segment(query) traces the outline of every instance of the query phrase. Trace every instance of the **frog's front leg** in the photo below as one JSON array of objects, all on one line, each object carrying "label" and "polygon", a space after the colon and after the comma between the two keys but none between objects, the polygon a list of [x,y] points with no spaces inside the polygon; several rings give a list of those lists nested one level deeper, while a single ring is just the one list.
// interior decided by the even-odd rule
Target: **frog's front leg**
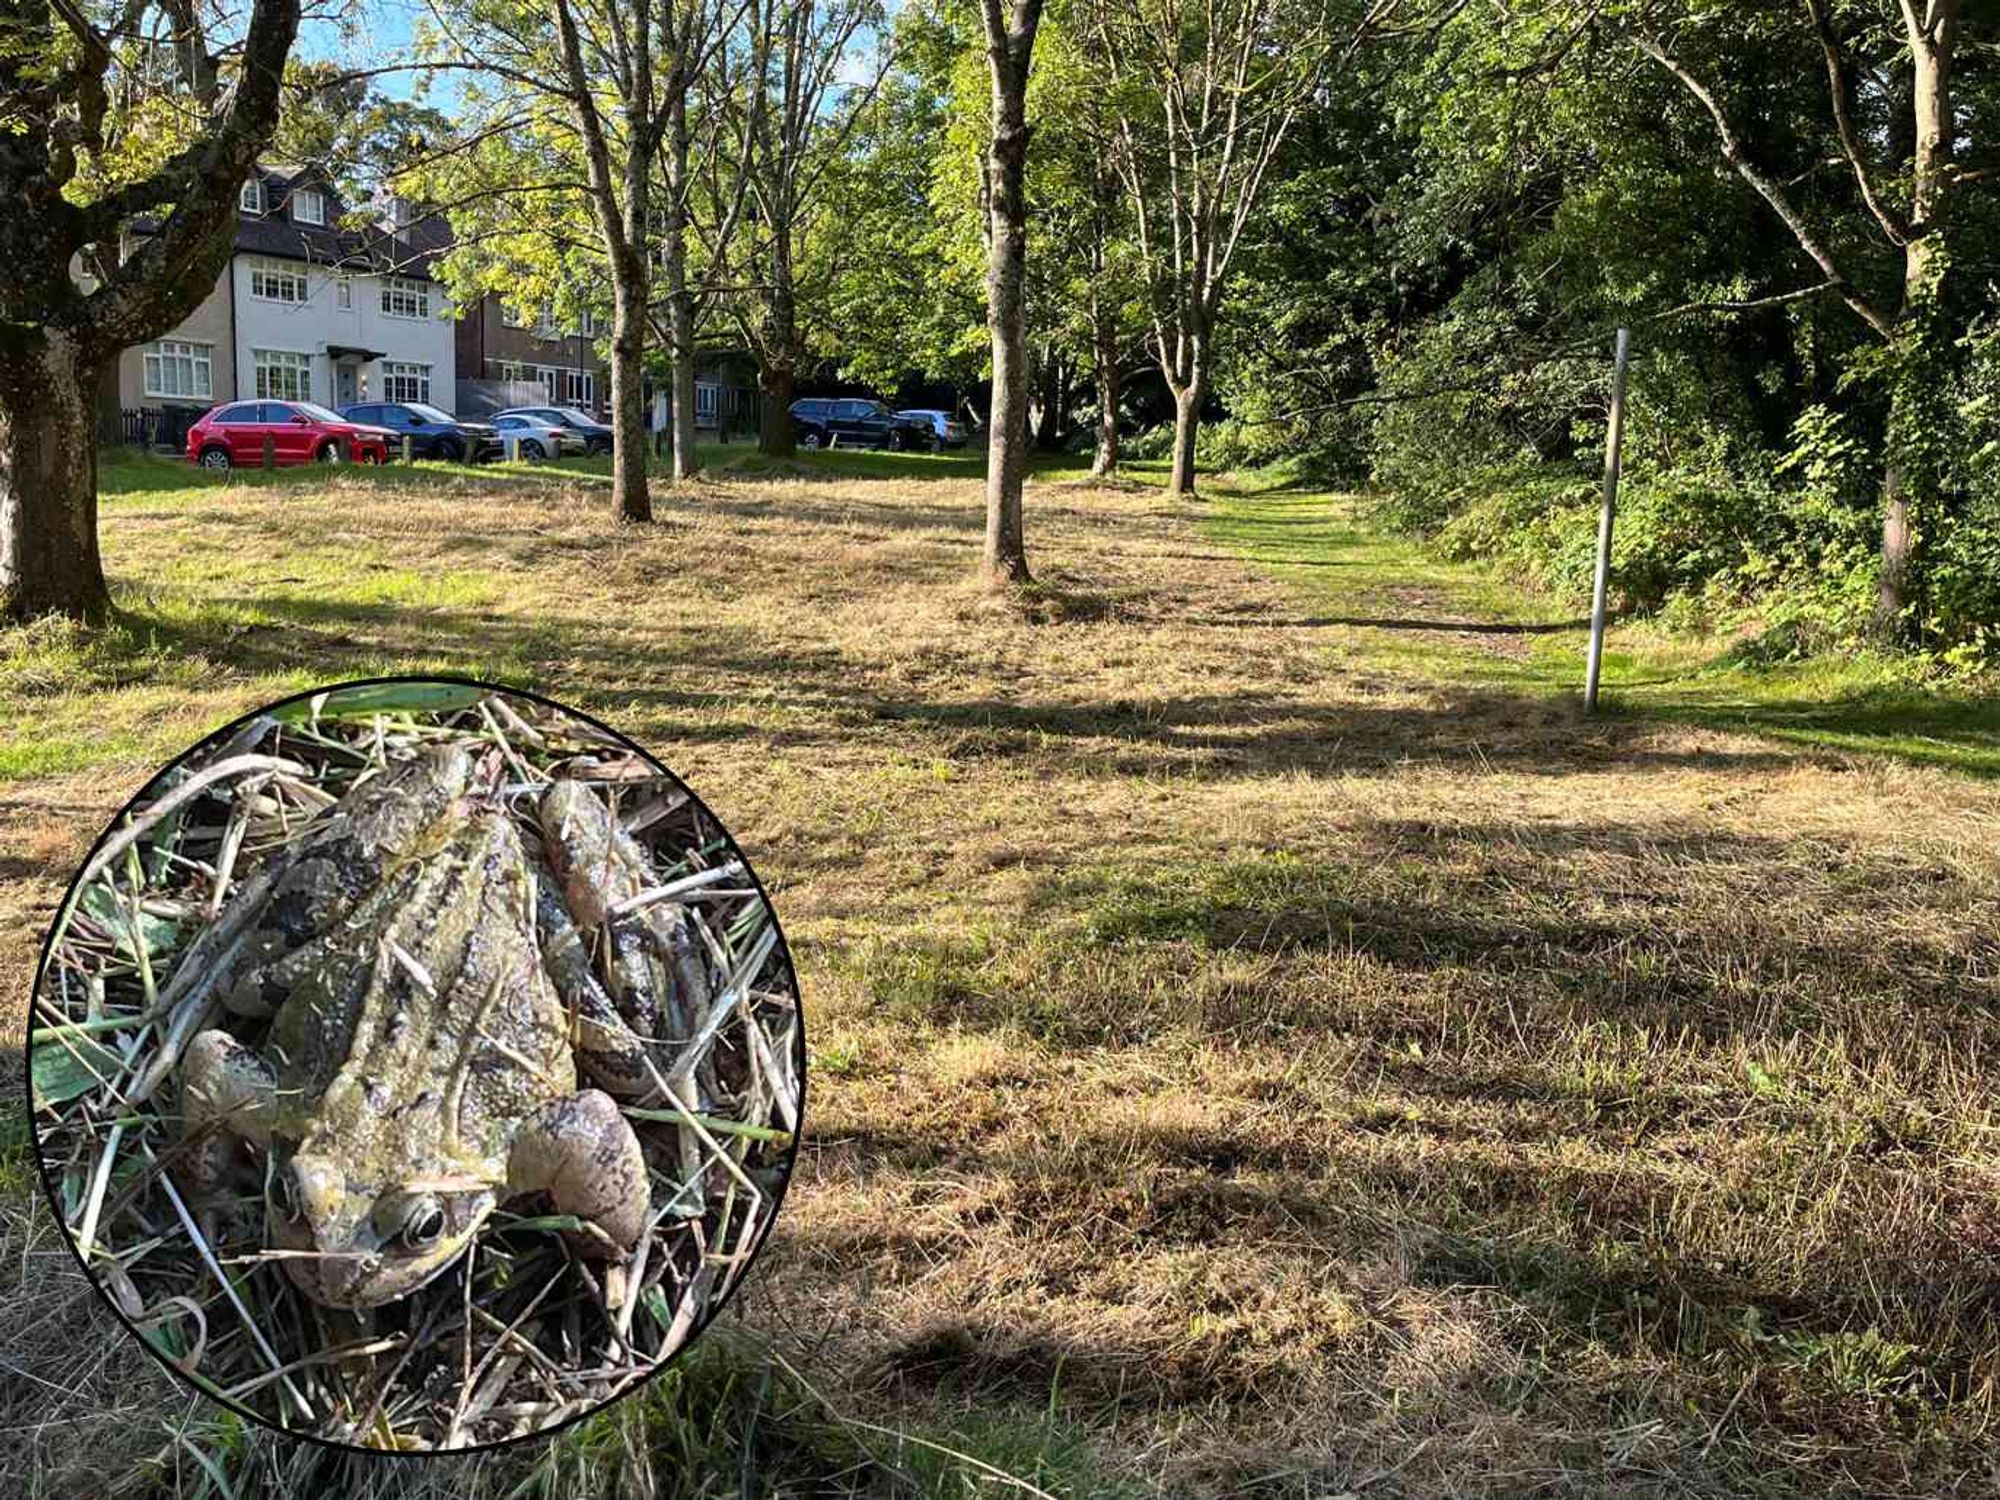
[{"label": "frog's front leg", "polygon": [[629,1254],[643,1232],[650,1207],[649,1183],[641,1143],[611,1097],[600,1090],[587,1088],[542,1105],[525,1119],[513,1140],[508,1162],[507,1188],[510,1195],[548,1191],[557,1213],[574,1215],[602,1234],[585,1232],[570,1237],[578,1252],[599,1259]]},{"label": "frog's front leg", "polygon": [[212,1199],[237,1158],[239,1142],[248,1141],[268,1150],[277,1106],[277,1078],[267,1061],[229,1034],[218,1029],[199,1032],[189,1043],[181,1069],[183,1136],[195,1144],[185,1175],[198,1196]]}]

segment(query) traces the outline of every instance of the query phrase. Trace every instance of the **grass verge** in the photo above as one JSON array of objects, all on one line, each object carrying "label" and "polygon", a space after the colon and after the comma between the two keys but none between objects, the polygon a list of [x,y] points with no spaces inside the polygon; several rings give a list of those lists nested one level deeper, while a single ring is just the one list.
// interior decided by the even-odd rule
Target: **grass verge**
[{"label": "grass verge", "polygon": [[[996,600],[971,584],[982,525],[976,482],[876,473],[714,477],[662,493],[656,526],[618,527],[589,475],[446,476],[415,486],[360,473],[215,486],[129,484],[104,507],[121,627],[96,641],[45,628],[0,643],[0,748],[67,747],[1,783],[8,972],[22,976],[63,875],[133,784],[216,721],[302,682],[407,664],[490,672],[576,702],[651,745],[705,797],[773,887],[811,1016],[813,1090],[797,1185],[743,1302],[742,1324],[809,1382],[826,1421],[938,1494],[1001,1489],[985,1472],[874,1430],[912,1432],[1062,1494],[1289,1495],[1914,1495],[1994,1487],[2000,1348],[1990,1294],[2000,1241],[1989,1064],[2000,1037],[2000,786],[1980,774],[1977,719],[1942,758],[1900,754],[1888,734],[1800,743],[1639,689],[1672,664],[1728,682],[1701,651],[1620,628],[1612,684],[1625,711],[1587,721],[1569,697],[1580,652],[1521,598],[1370,534],[1337,498],[1248,491],[1177,507],[1151,488],[1045,474],[1028,493],[1035,592]],[[88,1372],[131,1365],[79,1306],[60,1346],[36,1344],[12,1423],[50,1447],[88,1430],[106,1467],[175,1395]],[[778,1439],[821,1483],[881,1494],[907,1481],[820,1446],[818,1419]],[[8,1317],[51,1311],[61,1267],[9,1245],[25,1280]]]}]

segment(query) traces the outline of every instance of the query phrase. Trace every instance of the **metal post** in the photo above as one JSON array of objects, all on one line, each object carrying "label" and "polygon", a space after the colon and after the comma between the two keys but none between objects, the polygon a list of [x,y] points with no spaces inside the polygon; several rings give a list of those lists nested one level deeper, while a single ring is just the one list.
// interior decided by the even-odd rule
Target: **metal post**
[{"label": "metal post", "polygon": [[1620,473],[1625,390],[1630,346],[1630,329],[1620,327],[1616,332],[1614,367],[1595,572],[1585,695],[1586,712],[1596,712],[1607,610],[1608,582],[1617,492]]},{"label": "metal post", "polygon": [[409,433],[401,434],[400,450],[401,461],[406,464],[413,462],[413,438]]}]

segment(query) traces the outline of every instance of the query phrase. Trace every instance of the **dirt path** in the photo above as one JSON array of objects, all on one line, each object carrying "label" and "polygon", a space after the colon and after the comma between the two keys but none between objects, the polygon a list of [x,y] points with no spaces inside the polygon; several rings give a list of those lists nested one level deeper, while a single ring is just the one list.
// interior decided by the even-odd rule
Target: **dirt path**
[{"label": "dirt path", "polygon": [[1939,772],[1638,718],[1588,723],[1565,702],[1433,671],[1438,636],[1508,668],[1525,636],[1456,612],[1457,632],[1362,621],[1440,619],[1432,579],[1342,601],[1297,580],[1350,569],[1375,580],[1395,557],[1299,534],[1283,579],[1249,566],[1198,517],[1142,492],[1042,483],[1029,496],[1038,593],[1003,606],[967,585],[979,538],[971,483],[710,484],[674,502],[669,526],[614,536],[574,493],[497,500],[466,530],[467,495],[376,490],[351,478],[328,510],[260,490],[108,512],[114,573],[145,581],[174,653],[210,664],[190,682],[144,646],[82,662],[30,644],[13,658],[6,708],[103,741],[103,757],[0,789],[9,1005],[62,866],[187,719],[214,722],[288,681],[424,663],[502,672],[601,712],[655,746],[717,807],[772,885],[807,988],[815,1068],[806,1167],[748,1310],[831,1395],[874,1420],[972,1434],[1075,1493],[1115,1480],[1160,1493],[1578,1494],[1927,1493],[1983,1461],[2000,1362],[1989,1305],[2000,1239],[1986,1059],[2000,1040],[2000,789]]}]

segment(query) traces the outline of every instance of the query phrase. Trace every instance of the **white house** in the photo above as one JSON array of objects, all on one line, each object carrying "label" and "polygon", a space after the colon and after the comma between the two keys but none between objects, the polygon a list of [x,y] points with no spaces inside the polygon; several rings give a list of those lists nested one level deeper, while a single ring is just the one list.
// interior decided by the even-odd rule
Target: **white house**
[{"label": "white house", "polygon": [[455,398],[454,310],[431,272],[434,258],[449,242],[441,219],[404,217],[358,229],[341,227],[343,208],[324,179],[310,169],[263,167],[243,186],[232,257],[213,294],[174,332],[120,357],[118,401],[122,408],[204,408],[217,402],[262,397],[305,399],[332,407],[369,399],[427,400],[449,407]]}]

